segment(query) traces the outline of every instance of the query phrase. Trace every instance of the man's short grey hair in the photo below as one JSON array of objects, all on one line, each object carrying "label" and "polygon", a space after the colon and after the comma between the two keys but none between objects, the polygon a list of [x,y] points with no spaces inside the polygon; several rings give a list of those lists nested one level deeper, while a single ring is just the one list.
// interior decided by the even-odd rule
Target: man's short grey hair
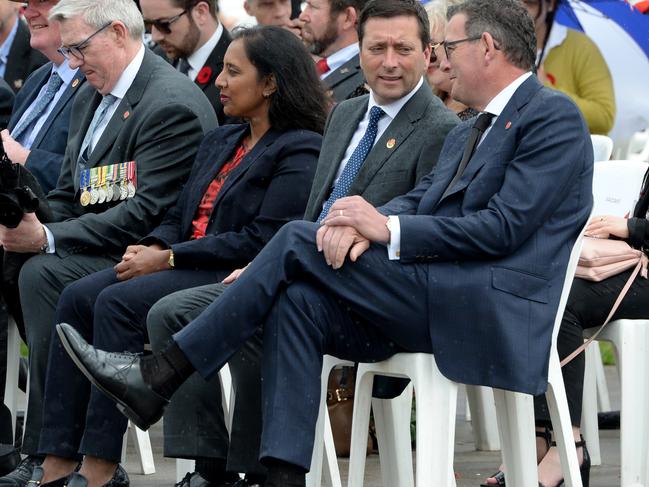
[{"label": "man's short grey hair", "polygon": [[125,25],[131,38],[136,39],[141,39],[144,33],[144,25],[142,16],[133,0],[61,0],[50,12],[49,19],[55,21],[64,21],[79,16],[90,26],[95,29],[99,29],[105,25],[113,21],[120,21]]},{"label": "man's short grey hair", "polygon": [[536,55],[536,38],[534,24],[523,4],[520,0],[466,0],[465,2],[449,7],[447,14],[448,19],[457,14],[466,14],[465,30],[468,37],[480,36],[485,32],[489,32],[493,37],[498,49],[502,50],[510,63],[519,68],[526,70],[534,70]]}]

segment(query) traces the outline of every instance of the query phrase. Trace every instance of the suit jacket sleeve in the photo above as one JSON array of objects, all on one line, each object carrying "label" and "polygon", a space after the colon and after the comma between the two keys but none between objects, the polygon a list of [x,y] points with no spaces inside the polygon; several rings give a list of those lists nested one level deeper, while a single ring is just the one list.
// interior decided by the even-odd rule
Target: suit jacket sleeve
[{"label": "suit jacket sleeve", "polygon": [[0,130],[4,130],[8,126],[11,115],[14,102],[14,93],[4,80],[0,79]]},{"label": "suit jacket sleeve", "polygon": [[171,246],[174,253],[176,266],[184,268],[214,268],[233,267],[250,262],[285,222],[302,217],[316,165],[321,142],[320,135],[310,134],[291,139],[277,152],[271,181],[266,191],[257,216],[239,231],[231,231],[211,234],[199,239],[175,244]]},{"label": "suit jacket sleeve", "polygon": [[[520,134],[514,152],[502,161],[504,168],[504,178],[502,184],[489,200],[485,208],[459,217],[436,216],[412,213],[414,198],[407,196],[406,214],[399,217],[401,229],[401,263],[408,263],[422,259],[446,261],[451,260],[481,259],[508,255],[512,253],[551,216],[561,202],[565,192],[583,168],[575,161],[581,161],[588,149],[584,144],[591,142],[582,135],[585,131],[583,120],[571,102],[563,96],[555,95],[551,103],[538,102],[527,107],[525,117],[516,127]],[[432,178],[427,178],[413,191],[421,196],[425,184],[432,182]],[[442,153],[441,160],[450,155]],[[473,189],[469,185],[467,193]]]},{"label": "suit jacket sleeve", "polygon": [[136,144],[130,157],[137,162],[137,191],[134,197],[100,213],[81,213],[81,207],[74,204],[76,196],[71,174],[71,163],[69,155],[65,157],[64,167],[56,189],[47,196],[58,219],[69,218],[64,221],[47,225],[54,237],[57,251],[75,253],[92,251],[104,253],[121,251],[125,246],[142,237],[175,201],[179,188],[191,167],[196,150],[203,136],[203,130],[196,112],[183,103],[169,103],[149,113],[140,125]]}]

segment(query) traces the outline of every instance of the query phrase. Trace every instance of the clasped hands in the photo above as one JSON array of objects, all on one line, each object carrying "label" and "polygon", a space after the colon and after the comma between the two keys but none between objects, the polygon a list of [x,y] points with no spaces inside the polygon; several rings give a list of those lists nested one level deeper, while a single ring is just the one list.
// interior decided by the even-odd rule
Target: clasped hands
[{"label": "clasped hands", "polygon": [[352,262],[356,261],[369,247],[372,242],[386,244],[390,242],[390,233],[387,227],[388,217],[380,213],[359,195],[337,199],[331,207],[327,215],[322,221],[316,235],[317,250],[322,252],[328,265],[335,269],[341,268],[347,255]]},{"label": "clasped hands", "polygon": [[156,272],[170,269],[169,262],[170,250],[164,249],[159,244],[154,244],[149,246],[141,245],[134,245],[128,246],[120,262],[114,266],[117,279],[123,281],[133,278]]}]

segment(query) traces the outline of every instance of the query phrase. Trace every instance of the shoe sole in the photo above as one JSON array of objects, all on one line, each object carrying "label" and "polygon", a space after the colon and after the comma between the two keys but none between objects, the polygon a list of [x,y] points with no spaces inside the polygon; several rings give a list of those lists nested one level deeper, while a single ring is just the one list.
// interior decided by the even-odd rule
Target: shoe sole
[{"label": "shoe sole", "polygon": [[88,370],[83,363],[77,356],[76,353],[68,341],[67,337],[58,324],[56,326],[56,330],[64,348],[73,362],[88,380],[103,393],[116,402],[116,408],[133,423],[140,429],[144,431],[148,430],[151,425],[144,420],[119,398],[98,383],[92,374]]}]

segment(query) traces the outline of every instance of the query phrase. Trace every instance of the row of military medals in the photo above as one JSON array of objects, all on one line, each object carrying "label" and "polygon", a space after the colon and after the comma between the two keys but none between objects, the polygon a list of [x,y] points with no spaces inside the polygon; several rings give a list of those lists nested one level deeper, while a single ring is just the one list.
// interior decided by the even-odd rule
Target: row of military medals
[{"label": "row of military medals", "polygon": [[80,175],[80,186],[82,190],[80,197],[80,202],[82,206],[107,203],[134,197],[136,190],[136,184],[135,161],[125,162],[125,163],[94,167],[82,171]]}]

